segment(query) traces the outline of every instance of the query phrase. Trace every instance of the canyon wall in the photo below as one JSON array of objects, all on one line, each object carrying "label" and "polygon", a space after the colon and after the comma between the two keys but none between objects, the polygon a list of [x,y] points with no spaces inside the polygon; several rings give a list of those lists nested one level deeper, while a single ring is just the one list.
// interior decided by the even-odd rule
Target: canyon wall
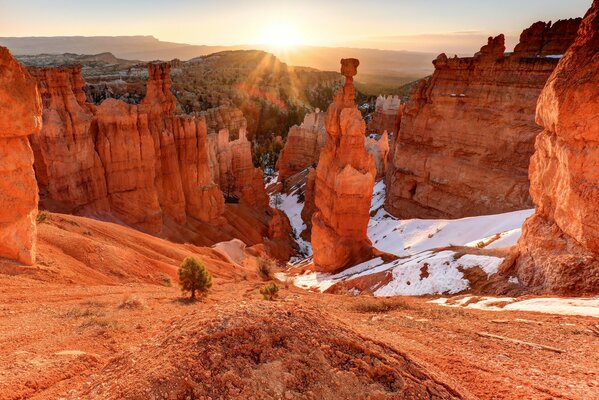
[{"label": "canyon wall", "polygon": [[87,215],[109,213],[125,223],[151,233],[160,233],[166,217],[184,225],[188,216],[204,221],[211,221],[219,217],[224,209],[223,195],[213,181],[209,166],[206,125],[203,118],[175,115],[176,100],[171,91],[170,65],[166,64],[149,64],[146,95],[139,105],[108,98],[97,107],[85,102],[80,67],[32,69],[41,89],[44,108],[43,117],[43,130],[31,139],[36,155],[35,167],[41,192],[48,208]]},{"label": "canyon wall", "polygon": [[536,213],[525,222],[522,235],[518,244],[519,256],[516,261],[515,273],[523,284],[539,291],[578,295],[599,293],[599,0],[595,0],[580,28],[578,36],[549,79],[539,99],[536,117],[543,130],[536,140],[535,149],[530,165],[531,194],[536,207]]},{"label": "canyon wall", "polygon": [[7,259],[30,265],[35,262],[36,238],[36,219],[38,208],[38,197],[33,165],[34,157],[27,136],[38,132],[41,126],[42,107],[35,81],[28,73],[12,56],[6,48],[0,46],[0,111],[0,172],[0,259]]},{"label": "canyon wall", "polygon": [[[476,215],[499,213],[533,207],[529,193],[528,164],[534,149],[534,140],[539,131],[534,119],[537,99],[546,81],[557,65],[559,58],[543,56],[548,52],[562,55],[575,38],[573,29],[581,22],[577,19],[550,24],[538,23],[523,33],[516,52],[506,55],[503,35],[490,39],[473,58],[449,58],[443,53],[434,61],[435,71],[431,77],[418,83],[412,91],[401,117],[400,134],[395,136],[386,179],[387,189],[386,210],[399,218],[459,218]],[[534,33],[542,26],[542,41]]]},{"label": "canyon wall", "polygon": [[305,116],[303,123],[299,126],[295,125],[290,128],[285,145],[280,155],[276,166],[279,172],[279,180],[282,181],[310,166],[314,166],[318,163],[319,155],[327,140],[327,135],[325,127],[325,122],[327,114],[317,109],[314,113],[310,113]]},{"label": "canyon wall", "polygon": [[353,84],[353,76],[357,75],[358,59],[342,59],[341,73],[347,78],[345,84],[334,97],[333,101],[328,110],[325,125],[327,133],[327,141],[321,153],[315,176],[315,193],[314,197],[316,211],[312,217],[312,231],[311,235],[314,254],[314,262],[316,270],[330,272],[339,270],[356,264],[372,257],[374,248],[367,236],[367,229],[369,218],[369,211],[376,174],[376,169],[373,158],[365,149],[365,123],[355,104],[355,88]]},{"label": "canyon wall", "polygon": [[385,131],[391,134],[396,133],[396,121],[397,115],[401,106],[401,102],[399,96],[390,96],[378,96],[375,105],[375,111],[372,115],[372,119],[367,126],[367,133],[374,133],[383,134]]}]

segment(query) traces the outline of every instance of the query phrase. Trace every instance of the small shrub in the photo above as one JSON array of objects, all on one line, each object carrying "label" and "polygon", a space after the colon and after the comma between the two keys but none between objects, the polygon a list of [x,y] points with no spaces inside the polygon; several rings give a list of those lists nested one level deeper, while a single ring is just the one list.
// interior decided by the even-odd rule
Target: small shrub
[{"label": "small shrub", "polygon": [[172,281],[170,276],[166,274],[160,274],[159,276],[159,280],[161,285],[167,287],[172,287]]},{"label": "small shrub", "polygon": [[36,218],[36,223],[39,224],[45,223],[48,217],[48,213],[46,211],[42,211],[40,212],[39,212]]},{"label": "small shrub", "polygon": [[362,313],[385,313],[390,312],[396,310],[408,310],[413,308],[409,304],[401,300],[390,300],[386,299],[366,298],[365,300],[360,302],[356,304],[352,307],[354,311]]},{"label": "small shrub", "polygon": [[277,284],[273,282],[270,282],[270,283],[264,286],[260,289],[260,293],[262,294],[264,299],[267,300],[272,301],[276,297],[278,292],[279,292],[279,288]]},{"label": "small shrub", "polygon": [[199,260],[194,257],[187,257],[180,266],[178,270],[178,273],[180,285],[183,292],[190,292],[190,299],[195,299],[196,290],[202,294],[207,292],[212,285],[212,277],[210,273],[204,265]]},{"label": "small shrub", "polygon": [[481,249],[485,247],[486,245],[484,241],[479,241],[476,245],[477,248]]},{"label": "small shrub", "polygon": [[143,301],[138,298],[139,297],[133,296],[126,296],[121,302],[118,306],[119,309],[128,309],[126,310],[142,309],[145,307]]},{"label": "small shrub", "polygon": [[262,280],[266,281],[270,280],[272,276],[272,272],[274,268],[274,261],[268,258],[264,257],[257,257],[257,271],[258,275]]}]

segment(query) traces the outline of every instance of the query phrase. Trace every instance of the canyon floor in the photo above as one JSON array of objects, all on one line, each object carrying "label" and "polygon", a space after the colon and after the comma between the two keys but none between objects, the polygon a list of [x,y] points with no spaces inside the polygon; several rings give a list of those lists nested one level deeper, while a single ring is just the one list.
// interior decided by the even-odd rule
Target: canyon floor
[{"label": "canyon floor", "polygon": [[[312,350],[331,339],[337,329],[345,340],[335,343],[336,352],[356,357],[356,345],[385,356],[394,353],[392,364],[403,357],[409,371],[419,368],[426,373],[411,373],[427,383],[434,379],[447,385],[447,393],[463,398],[486,399],[599,399],[599,343],[596,318],[515,311],[498,312],[444,307],[429,303],[431,297],[378,298],[314,293],[282,283],[280,295],[275,302],[264,301],[258,291],[263,284],[252,265],[233,266],[205,249],[169,243],[120,226],[112,236],[114,225],[82,218],[52,214],[40,228],[40,265],[28,268],[0,264],[0,399],[50,399],[121,398],[122,394],[151,382],[158,384],[161,364],[184,365],[202,355],[190,350],[183,358],[181,348],[189,335],[195,335],[206,326],[219,325],[224,333],[232,318],[239,329],[250,328],[257,318],[284,330],[277,333],[263,332],[294,343],[277,362],[286,364],[292,375],[307,373],[298,369],[293,358],[304,352],[309,360]],[[215,277],[214,286],[204,300],[193,303],[185,301],[176,285],[171,286],[166,276],[174,270],[165,270],[163,285],[144,275],[144,264],[152,257],[168,265],[167,257],[178,258],[183,251],[204,256]],[[282,378],[278,398],[339,398],[339,391],[331,391],[339,382],[332,379],[315,379],[305,393]],[[225,342],[221,348],[221,357],[232,352],[228,364],[253,356],[255,366],[251,381],[254,385],[271,381],[279,363],[260,368],[260,356],[243,354],[244,347]],[[243,375],[236,385],[219,378],[211,388],[212,398],[242,398]],[[365,398],[386,388],[379,385],[366,392],[357,375],[352,398]],[[146,386],[153,393],[144,398],[178,398],[162,386]],[[294,323],[291,314],[300,315],[305,324],[285,332],[285,326]],[[126,265],[137,266],[138,272],[132,275],[122,272]],[[96,266],[97,276],[81,266],[81,262]],[[329,368],[319,357],[310,368]],[[118,374],[124,369],[135,367],[139,368],[135,374]],[[67,255],[66,248],[80,248],[81,253]],[[158,342],[174,338],[174,345],[164,346]],[[125,266],[109,255],[123,255]],[[152,353],[152,345],[159,350],[159,357]]]}]

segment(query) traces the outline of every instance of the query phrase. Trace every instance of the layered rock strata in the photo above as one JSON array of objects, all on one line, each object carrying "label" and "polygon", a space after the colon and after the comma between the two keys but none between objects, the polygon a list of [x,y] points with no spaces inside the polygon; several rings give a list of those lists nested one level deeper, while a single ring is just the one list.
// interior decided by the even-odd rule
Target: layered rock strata
[{"label": "layered rock strata", "polygon": [[32,70],[41,88],[44,107],[44,125],[42,131],[31,139],[36,151],[36,172],[42,193],[48,192],[46,202],[49,208],[84,214],[109,213],[125,223],[151,233],[160,233],[166,217],[184,225],[188,216],[204,221],[210,221],[219,217],[224,209],[223,196],[217,185],[213,182],[209,167],[206,125],[203,118],[175,115],[176,100],[171,91],[170,65],[166,64],[149,64],[146,96],[138,106],[114,99],[107,99],[98,106],[86,104],[80,67],[41,69]]},{"label": "layered rock strata", "polygon": [[285,145],[277,162],[277,168],[279,172],[279,180],[282,181],[310,166],[315,166],[318,162],[319,155],[327,140],[327,135],[325,127],[325,121],[328,115],[318,109],[314,113],[310,113],[305,116],[303,123],[299,126],[295,125],[290,128]]},{"label": "layered rock strata", "polygon": [[328,110],[325,125],[327,133],[327,141],[321,153],[315,176],[315,212],[312,218],[312,243],[314,254],[314,262],[316,270],[329,272],[340,270],[370,258],[373,253],[373,247],[367,236],[367,227],[369,219],[369,210],[376,174],[376,169],[373,157],[365,150],[365,123],[355,105],[355,89],[353,83],[353,76],[357,75],[358,59],[342,59],[341,64],[341,73],[347,78],[344,87],[339,90]]},{"label": "layered rock strata", "polygon": [[538,129],[534,117],[537,99],[545,83],[559,61],[556,57],[541,57],[548,52],[562,54],[573,41],[572,29],[580,20],[544,25],[543,41],[539,42],[534,35],[524,33],[515,53],[506,56],[503,34],[490,39],[473,58],[449,58],[443,53],[434,61],[435,73],[415,86],[401,118],[400,134],[395,138],[386,182],[388,191],[385,208],[392,214],[401,218],[459,218],[476,215],[499,213],[533,207],[529,192],[528,167]]},{"label": "layered rock strata", "polygon": [[36,241],[36,219],[38,208],[38,200],[37,187],[33,167],[34,157],[27,136],[38,132],[41,126],[42,105],[35,81],[28,73],[12,56],[6,48],[0,46],[0,118],[0,259],[7,259],[29,265],[35,263]]},{"label": "layered rock strata", "polygon": [[515,266],[515,273],[523,284],[539,291],[578,295],[599,293],[599,0],[595,0],[580,28],[577,39],[567,52],[549,79],[539,99],[536,117],[543,130],[536,140],[535,149],[530,166],[531,193],[536,209],[535,214],[526,221],[518,246],[519,254]]},{"label": "layered rock strata", "polygon": [[375,133],[382,134],[386,131],[392,134],[397,133],[395,124],[398,112],[401,106],[401,102],[399,96],[378,96],[375,105],[375,110],[370,121],[367,126],[367,133]]}]

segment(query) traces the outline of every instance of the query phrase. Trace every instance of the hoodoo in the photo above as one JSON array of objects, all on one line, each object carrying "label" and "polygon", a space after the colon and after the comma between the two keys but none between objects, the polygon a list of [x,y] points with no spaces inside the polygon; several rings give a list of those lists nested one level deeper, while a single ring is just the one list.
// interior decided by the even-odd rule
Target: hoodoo
[{"label": "hoodoo", "polygon": [[373,253],[373,247],[367,236],[370,204],[376,175],[376,169],[373,157],[365,150],[365,123],[355,105],[355,89],[352,78],[357,74],[358,59],[342,59],[341,64],[341,73],[346,77],[345,85],[336,94],[327,112],[326,124],[327,141],[321,153],[315,176],[315,212],[312,218],[312,242],[316,269],[322,271],[334,271],[342,269],[370,258]]},{"label": "hoodoo", "polygon": [[148,79],[146,96],[139,105],[129,104],[119,100],[107,99],[99,107],[86,103],[80,67],[31,69],[41,88],[44,109],[43,113],[44,125],[40,133],[31,138],[36,157],[35,168],[44,203],[49,209],[84,214],[109,213],[127,224],[151,233],[160,233],[166,218],[183,225],[189,216],[202,221],[211,221],[219,217],[224,209],[223,195],[212,179],[209,162],[206,126],[203,118],[175,115],[176,100],[171,91],[170,64],[148,64]]},{"label": "hoodoo", "polygon": [[541,292],[553,292],[567,294],[599,294],[599,0],[595,0],[580,28],[577,39],[564,56],[548,81],[539,99],[537,111],[537,121],[544,129],[537,139],[530,167],[531,193],[537,212],[524,224],[522,236],[518,244],[519,254],[515,264],[516,274],[524,284]]},{"label": "hoodoo", "polygon": [[415,86],[401,116],[400,134],[395,137],[386,181],[387,189],[386,210],[400,218],[459,218],[478,215],[499,213],[533,207],[529,192],[528,167],[538,129],[534,117],[537,99],[548,78],[559,61],[558,55],[563,54],[575,38],[575,28],[581,23],[579,19],[548,24],[537,23],[523,33],[514,53],[506,56],[504,35],[491,38],[473,58],[449,58],[443,53],[434,61],[435,73]]},{"label": "hoodoo", "polygon": [[7,259],[30,265],[35,262],[36,232],[36,218],[38,207],[37,187],[33,167],[34,157],[27,136],[38,132],[41,126],[41,102],[35,81],[28,73],[12,56],[6,48],[0,46],[0,111],[0,171],[0,259]]}]

